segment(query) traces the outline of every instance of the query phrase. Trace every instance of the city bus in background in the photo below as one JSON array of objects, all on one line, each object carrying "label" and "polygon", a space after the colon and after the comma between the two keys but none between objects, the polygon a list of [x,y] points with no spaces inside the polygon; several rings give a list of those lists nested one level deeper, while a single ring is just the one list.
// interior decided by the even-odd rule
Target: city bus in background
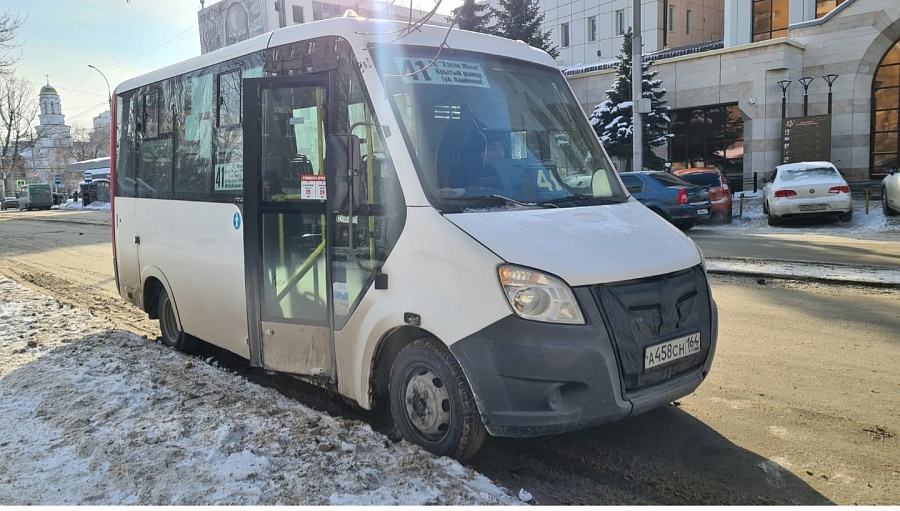
[{"label": "city bus in background", "polygon": [[201,339],[248,359],[253,366],[290,374],[336,393],[364,408],[389,410],[400,436],[438,455],[468,459],[488,435],[519,437],[560,433],[633,416],[689,394],[706,379],[714,354],[719,320],[701,254],[692,241],[628,195],[566,81],[550,56],[521,42],[428,25],[361,19],[351,15],[283,28],[127,81],[115,89],[112,168],[113,257],[119,294],[159,320],[162,343],[187,351]]},{"label": "city bus in background", "polygon": [[49,183],[29,183],[19,188],[18,193],[18,209],[31,211],[33,209],[51,209],[54,204],[52,191]]}]

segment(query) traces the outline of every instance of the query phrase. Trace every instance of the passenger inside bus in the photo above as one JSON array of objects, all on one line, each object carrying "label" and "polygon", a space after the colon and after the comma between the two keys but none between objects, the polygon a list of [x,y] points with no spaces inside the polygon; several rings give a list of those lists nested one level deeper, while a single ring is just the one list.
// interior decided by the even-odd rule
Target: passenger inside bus
[{"label": "passenger inside bus", "polygon": [[269,202],[283,200],[284,193],[281,187],[280,178],[277,172],[273,171],[267,171],[263,177],[263,200]]}]

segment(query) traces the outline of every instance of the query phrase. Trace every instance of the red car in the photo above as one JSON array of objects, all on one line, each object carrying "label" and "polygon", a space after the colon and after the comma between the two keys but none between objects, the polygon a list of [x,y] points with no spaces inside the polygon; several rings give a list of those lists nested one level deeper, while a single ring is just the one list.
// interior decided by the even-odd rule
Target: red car
[{"label": "red car", "polygon": [[721,171],[716,168],[686,168],[673,171],[673,173],[692,184],[706,188],[709,192],[709,198],[712,205],[712,214],[720,216],[725,223],[731,223],[733,215],[733,197],[724,175]]}]

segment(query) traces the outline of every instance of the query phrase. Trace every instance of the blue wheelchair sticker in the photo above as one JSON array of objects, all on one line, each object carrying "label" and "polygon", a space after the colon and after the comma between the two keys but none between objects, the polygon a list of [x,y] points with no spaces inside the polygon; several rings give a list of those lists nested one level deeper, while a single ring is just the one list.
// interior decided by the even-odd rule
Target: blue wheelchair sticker
[{"label": "blue wheelchair sticker", "polygon": [[233,218],[233,225],[235,230],[236,230],[240,229],[241,225],[241,217],[239,212],[235,212]]}]

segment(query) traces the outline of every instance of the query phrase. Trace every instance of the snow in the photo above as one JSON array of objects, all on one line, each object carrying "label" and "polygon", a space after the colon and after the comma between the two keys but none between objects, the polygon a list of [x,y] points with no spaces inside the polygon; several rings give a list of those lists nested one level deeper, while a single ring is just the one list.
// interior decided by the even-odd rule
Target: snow
[{"label": "snow", "polygon": [[110,210],[110,204],[105,202],[92,202],[86,206],[83,206],[81,200],[75,201],[70,200],[65,203],[58,206],[58,209],[69,210],[96,210],[101,211]]},{"label": "snow", "polygon": [[438,458],[405,442],[393,443],[362,422],[328,416],[227,371],[122,330],[83,311],[23,287],[0,276],[0,431],[0,502],[9,505],[471,505],[522,504],[516,497],[476,472],[446,458]]},{"label": "snow", "polygon": [[[762,212],[762,189],[755,192],[734,192],[734,221],[730,224],[714,224],[706,223],[695,226],[690,233],[732,236],[753,236],[792,239],[829,238],[839,244],[842,237],[873,240],[900,241],[900,217],[886,217],[882,212],[880,202],[870,201],[868,215],[863,200],[853,199],[853,217],[850,222],[808,221],[799,221],[776,227],[768,226],[766,215]],[[725,272],[744,273],[760,275],[806,277],[821,279],[851,281],[865,283],[900,285],[900,270],[880,267],[864,267],[834,264],[815,264],[773,261],[755,261],[744,259],[707,259],[707,269],[712,272]],[[740,217],[740,195],[744,196],[743,212]]]}]

